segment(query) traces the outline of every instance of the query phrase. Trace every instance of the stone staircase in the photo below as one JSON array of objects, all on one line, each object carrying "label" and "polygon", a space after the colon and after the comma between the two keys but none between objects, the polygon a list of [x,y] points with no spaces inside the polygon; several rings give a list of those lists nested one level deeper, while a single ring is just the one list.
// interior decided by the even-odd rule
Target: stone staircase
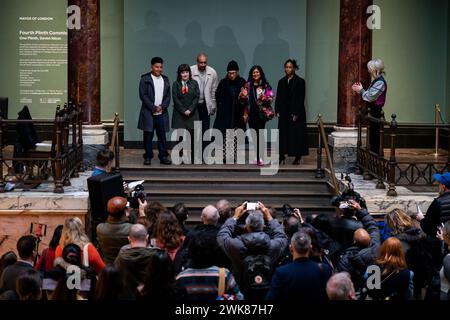
[{"label": "stone staircase", "polygon": [[260,201],[266,205],[276,208],[281,218],[281,207],[286,203],[295,208],[299,208],[304,216],[323,213],[334,214],[334,208],[329,204],[333,195],[329,183],[324,179],[315,179],[315,169],[295,166],[281,166],[277,175],[271,176],[261,176],[259,167],[246,165],[217,165],[213,166],[199,165],[186,165],[172,166],[150,166],[146,167],[122,166],[121,173],[126,181],[144,180],[144,186],[150,201],[158,201],[169,208],[179,202],[183,202],[188,207],[190,215],[189,222],[195,223],[199,221],[201,211],[207,204],[214,204],[221,199],[227,199],[234,207],[245,201],[255,202]]}]

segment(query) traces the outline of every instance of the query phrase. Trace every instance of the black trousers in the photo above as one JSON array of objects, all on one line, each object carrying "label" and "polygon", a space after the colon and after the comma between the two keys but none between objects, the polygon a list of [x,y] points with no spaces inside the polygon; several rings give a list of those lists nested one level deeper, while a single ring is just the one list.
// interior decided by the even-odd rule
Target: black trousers
[{"label": "black trousers", "polygon": [[[202,137],[203,137],[205,132],[210,129],[210,118],[207,107],[206,103],[199,103],[197,106],[199,112],[199,116],[200,120],[202,123]],[[203,142],[202,145],[202,151],[204,150],[206,146],[206,142]]]},{"label": "black trousers", "polygon": [[266,121],[255,116],[256,117],[251,117],[249,121],[249,127],[252,129],[256,130],[256,149],[257,160],[258,162],[261,157],[260,146],[259,144],[260,140],[259,130],[261,129],[265,129],[265,127]]},{"label": "black trousers", "polygon": [[[380,144],[380,124],[372,121],[369,121],[369,125],[370,135],[369,140],[370,146],[370,150],[375,153],[379,154]],[[381,117],[381,111],[382,109],[378,107],[372,107],[371,110],[371,116],[375,118],[380,119]]]},{"label": "black trousers", "polygon": [[167,144],[166,136],[166,132],[164,124],[164,120],[162,115],[158,116],[153,116],[153,131],[144,131],[144,138],[143,136],[145,152],[144,159],[153,159],[154,155],[153,152],[153,139],[155,131],[158,139],[158,150],[159,154],[158,156],[160,160],[164,159],[164,158],[168,157]]}]

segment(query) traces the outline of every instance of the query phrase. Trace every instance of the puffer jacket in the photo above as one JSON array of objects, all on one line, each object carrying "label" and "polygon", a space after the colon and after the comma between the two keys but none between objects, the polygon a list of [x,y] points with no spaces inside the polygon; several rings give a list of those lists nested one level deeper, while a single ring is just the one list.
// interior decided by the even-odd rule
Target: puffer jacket
[{"label": "puffer jacket", "polygon": [[427,211],[425,217],[421,222],[421,227],[424,232],[430,237],[434,239],[436,235],[437,229],[440,224],[450,220],[450,190],[440,195],[434,199]]},{"label": "puffer jacket", "polygon": [[372,216],[365,210],[361,210],[358,214],[359,219],[370,236],[371,240],[369,247],[363,248],[357,246],[353,246],[345,250],[340,257],[337,267],[337,271],[340,272],[346,271],[350,274],[356,290],[363,288],[365,284],[364,275],[368,266],[374,264],[380,244],[380,233],[376,222]]},{"label": "puffer jacket", "polygon": [[226,254],[230,259],[232,264],[233,274],[238,284],[241,285],[243,278],[243,264],[244,260],[249,254],[249,252],[264,252],[264,254],[270,257],[272,266],[273,267],[287,245],[287,237],[280,223],[274,219],[269,222],[268,227],[270,230],[270,234],[263,232],[256,232],[246,233],[236,237],[235,230],[237,221],[230,217],[224,224],[218,233],[217,238],[219,246]]}]

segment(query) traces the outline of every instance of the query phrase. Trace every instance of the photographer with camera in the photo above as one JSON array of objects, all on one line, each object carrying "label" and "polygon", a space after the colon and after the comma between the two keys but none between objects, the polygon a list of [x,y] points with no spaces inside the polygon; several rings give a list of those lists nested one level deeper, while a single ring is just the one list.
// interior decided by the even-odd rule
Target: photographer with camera
[{"label": "photographer with camera", "polygon": [[[328,252],[328,247],[331,241],[331,239],[323,232],[304,220],[299,209],[293,209],[290,205],[286,204],[282,208],[283,216],[283,224],[285,232],[288,237],[288,241],[290,242],[294,234],[300,231],[309,235],[311,239],[311,249],[309,253],[309,259],[314,262],[327,264],[333,271],[333,265],[327,256]],[[282,257],[277,265],[284,265],[292,262],[293,260],[292,253],[287,246]]]},{"label": "photographer with camera", "polygon": [[330,231],[330,235],[333,241],[330,247],[330,254],[333,264],[337,265],[340,256],[343,251],[353,245],[353,239],[355,231],[359,229],[363,229],[363,224],[358,220],[357,215],[359,210],[364,207],[354,196],[348,193],[344,192],[341,196],[337,197],[333,200],[332,204],[338,208],[337,216],[330,219],[331,230]]},{"label": "photographer with camera", "polygon": [[356,218],[363,224],[363,228],[357,229],[354,233],[352,246],[344,250],[340,256],[338,261],[337,268],[338,272],[348,272],[350,275],[356,291],[359,292],[365,285],[364,275],[369,265],[374,265],[380,244],[380,233],[376,222],[374,218],[354,200],[350,200],[351,205],[356,209]]},{"label": "photographer with camera", "polygon": [[[228,219],[221,228],[217,236],[217,240],[220,248],[225,252],[232,262],[233,273],[239,286],[244,294],[245,299],[258,300],[263,300],[270,286],[270,283],[275,263],[280,257],[287,245],[287,237],[280,223],[271,217],[270,211],[261,202],[255,203],[250,203],[246,202],[235,209],[234,217]],[[245,217],[244,235],[236,235],[236,228],[238,221]],[[265,224],[267,224],[267,232],[263,232]]]}]

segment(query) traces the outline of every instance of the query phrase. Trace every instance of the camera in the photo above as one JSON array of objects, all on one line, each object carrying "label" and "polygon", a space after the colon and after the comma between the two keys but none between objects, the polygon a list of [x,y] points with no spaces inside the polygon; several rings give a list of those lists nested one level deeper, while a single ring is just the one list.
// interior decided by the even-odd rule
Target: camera
[{"label": "camera", "polygon": [[339,208],[339,209],[343,210],[344,214],[350,216],[354,214],[355,209],[352,204],[349,203],[350,200],[353,200],[359,204],[362,208],[367,209],[366,201],[359,193],[354,190],[354,187],[350,177],[347,175],[343,182],[345,186],[344,190],[340,195],[333,198],[331,202],[332,205]]},{"label": "camera", "polygon": [[246,210],[257,210],[258,206],[259,205],[255,202],[247,202],[246,206]]},{"label": "camera", "polygon": [[138,209],[139,207],[139,198],[143,203],[146,199],[146,195],[147,196],[144,190],[144,186],[141,184],[140,184],[136,186],[131,194],[131,196],[127,198],[127,199],[129,203],[129,207],[133,209]]},{"label": "camera", "polygon": [[294,216],[294,209],[288,204],[284,204],[282,207],[283,220],[285,220],[292,216]]},{"label": "camera", "polygon": [[352,204],[348,201],[341,201],[339,204],[339,209],[348,209],[352,208]]}]

